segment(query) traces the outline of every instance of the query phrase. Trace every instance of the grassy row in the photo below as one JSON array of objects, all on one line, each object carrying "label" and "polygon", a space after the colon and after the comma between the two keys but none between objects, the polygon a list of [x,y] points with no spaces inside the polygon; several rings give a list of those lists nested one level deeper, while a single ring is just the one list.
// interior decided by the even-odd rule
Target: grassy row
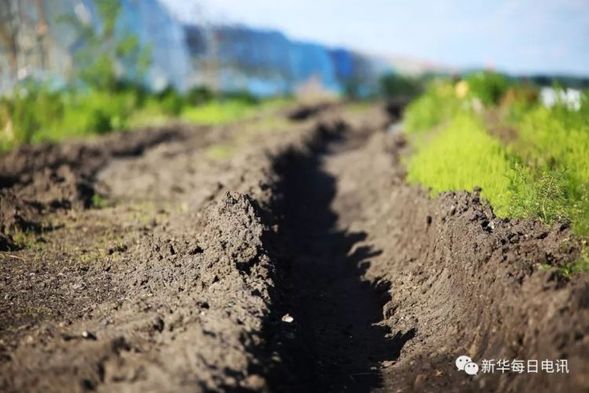
[{"label": "grassy row", "polygon": [[[538,91],[532,86],[513,83],[498,74],[475,74],[459,82],[443,81],[434,82],[424,94],[410,105],[406,113],[405,127],[413,141],[416,153],[408,160],[408,181],[429,187],[433,194],[453,190],[470,190],[480,185],[484,197],[490,202],[498,216],[539,219],[548,224],[560,221],[570,222],[576,235],[589,237],[589,126],[589,96],[585,91],[580,108],[574,109],[561,102],[550,108],[542,106],[538,99]],[[496,131],[513,130],[506,135]],[[584,267],[588,263],[585,257]]]},{"label": "grassy row", "polygon": [[575,112],[569,113],[561,108],[551,110],[544,108],[535,108],[525,115],[518,124],[518,138],[510,145],[510,149],[517,158],[517,176],[513,182],[513,202],[512,215],[523,217],[538,217],[549,223],[561,219],[566,219],[572,222],[576,232],[585,236],[589,235],[589,113]]},{"label": "grassy row", "polygon": [[433,193],[437,193],[450,190],[467,190],[471,191],[476,187],[482,187],[482,195],[490,201],[498,215],[507,215],[511,200],[510,185],[510,177],[513,173],[509,157],[503,146],[486,132],[480,120],[467,114],[459,114],[454,117],[444,130],[438,132],[425,139],[416,141],[417,152],[408,163],[408,181],[424,184],[430,187]]},{"label": "grassy row", "polygon": [[95,89],[54,91],[39,85],[22,86],[11,95],[0,98],[0,150],[6,150],[24,143],[34,143],[44,141],[59,141],[69,138],[108,133],[114,130],[126,130],[151,125],[157,125],[175,119],[197,124],[220,124],[234,121],[251,116],[262,107],[275,106],[284,103],[286,99],[277,99],[261,102],[248,94],[236,94],[214,95],[206,89],[196,89],[184,95],[179,94],[173,90],[167,90],[157,94],[151,94],[140,89],[132,87],[113,89]]}]

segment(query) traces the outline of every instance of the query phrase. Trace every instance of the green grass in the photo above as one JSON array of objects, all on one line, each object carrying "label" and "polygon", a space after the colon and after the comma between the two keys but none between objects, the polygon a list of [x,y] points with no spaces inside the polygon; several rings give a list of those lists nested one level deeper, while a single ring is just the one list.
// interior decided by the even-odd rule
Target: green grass
[{"label": "green grass", "polygon": [[188,123],[202,125],[220,125],[240,120],[252,116],[261,105],[229,99],[227,100],[217,100],[197,105],[183,107],[178,114],[172,114],[163,110],[157,101],[151,99],[144,107],[133,113],[130,117],[128,122],[129,128],[140,128],[165,124],[174,120],[180,120]]},{"label": "green grass", "polygon": [[94,194],[91,199],[91,206],[97,209],[102,209],[110,206],[110,204],[108,200],[104,197],[98,194]]},{"label": "green grass", "polygon": [[[577,260],[562,266],[555,268],[558,275],[564,278],[569,278],[576,274],[581,273],[589,273],[589,254],[586,248],[578,260]],[[540,264],[540,270],[547,271],[555,267],[547,263],[542,263],[544,264]]]},{"label": "green grass", "polygon": [[137,99],[132,93],[124,92],[113,94],[105,92],[93,91],[86,94],[68,94],[61,97],[62,105],[61,116],[55,116],[49,121],[40,121],[38,128],[34,131],[30,142],[53,141],[59,141],[74,137],[108,133],[113,130],[123,130],[128,128],[127,119],[137,106]]},{"label": "green grass", "polygon": [[510,178],[513,170],[510,165],[508,154],[499,142],[486,133],[481,122],[472,115],[462,114],[456,116],[446,128],[428,139],[417,137],[417,152],[408,163],[408,181],[428,185],[434,194],[445,191],[454,190],[467,190],[471,191],[477,186],[482,187],[482,195],[492,203],[498,216],[507,216],[511,199],[510,186]]},{"label": "green grass", "polygon": [[16,92],[10,97],[4,97],[0,102],[0,149],[5,150],[26,143],[35,143],[45,141],[59,141],[70,138],[108,133],[116,129],[128,129],[127,121],[132,112],[136,110],[140,105],[138,96],[132,91],[107,92],[98,90],[53,92],[43,87],[32,86]]},{"label": "green grass", "polygon": [[181,119],[194,124],[219,125],[239,120],[250,116],[258,109],[256,104],[244,101],[226,100],[216,100],[197,107],[188,108],[181,113]]},{"label": "green grass", "polygon": [[287,98],[265,100],[261,101],[245,93],[240,93],[217,95],[203,88],[196,88],[183,95],[169,88],[160,93],[149,93],[136,86],[129,86],[111,90],[99,89],[75,89],[55,92],[41,85],[28,84],[19,87],[11,96],[0,98],[0,151],[10,149],[21,144],[49,141],[60,141],[68,139],[103,134],[116,130],[126,130],[161,125],[174,120],[180,120],[195,124],[218,125],[237,121],[254,116],[261,111],[273,110],[290,102]]},{"label": "green grass", "polygon": [[[583,237],[589,236],[589,144],[589,105],[586,94],[581,110],[573,111],[560,104],[553,108],[546,108],[533,101],[534,94],[524,91],[524,87],[506,85],[504,79],[494,76],[488,79],[493,86],[485,86],[484,78],[477,76],[478,85],[459,98],[454,85],[447,81],[430,87],[426,93],[409,106],[406,116],[406,129],[413,139],[415,153],[408,161],[408,180],[429,187],[434,194],[444,191],[459,190],[471,190],[476,186],[483,187],[482,195],[490,202],[497,216],[539,219],[548,224],[558,221],[570,221],[575,233]],[[514,141],[503,142],[491,135],[484,120],[487,109],[502,113],[501,123],[517,129]],[[475,99],[485,103],[483,109],[474,110],[472,103]],[[477,94],[483,94],[485,99],[480,98]]]},{"label": "green grass", "polygon": [[569,277],[576,273],[589,273],[589,254],[586,248],[580,258],[576,261],[567,265],[562,268],[562,272],[565,277]]},{"label": "green grass", "polygon": [[565,111],[561,108],[550,109],[538,107],[526,113],[518,124],[518,138],[510,147],[512,151],[520,160],[518,177],[514,179],[515,191],[512,215],[523,217],[538,217],[549,223],[562,218],[571,221],[575,232],[585,236],[589,233],[589,116],[581,111]]},{"label": "green grass", "polygon": [[213,100],[203,105],[188,108],[180,114],[180,118],[185,121],[195,124],[214,125],[218,125],[230,123],[269,113],[293,103],[292,99],[287,97],[281,97],[268,99],[254,102],[237,97],[231,98]]},{"label": "green grass", "polygon": [[43,242],[39,241],[39,235],[35,233],[19,230],[9,233],[14,243],[18,248],[22,248],[40,250],[44,246]]},{"label": "green grass", "polygon": [[459,111],[462,105],[455,95],[454,86],[448,81],[434,81],[428,88],[426,93],[414,100],[408,107],[405,114],[404,123],[406,131],[413,133],[427,131],[433,127],[443,123]]}]

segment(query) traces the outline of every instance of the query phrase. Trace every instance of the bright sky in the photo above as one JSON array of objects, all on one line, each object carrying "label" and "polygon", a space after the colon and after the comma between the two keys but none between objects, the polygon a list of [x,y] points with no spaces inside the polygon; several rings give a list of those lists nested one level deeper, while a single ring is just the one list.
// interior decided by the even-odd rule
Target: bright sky
[{"label": "bright sky", "polygon": [[571,73],[589,76],[589,0],[161,0],[184,20],[197,22],[204,19],[280,30],[292,38],[315,41],[335,46],[342,46],[380,55],[399,55],[417,58],[451,66],[466,67],[490,66],[512,73],[547,72]]}]

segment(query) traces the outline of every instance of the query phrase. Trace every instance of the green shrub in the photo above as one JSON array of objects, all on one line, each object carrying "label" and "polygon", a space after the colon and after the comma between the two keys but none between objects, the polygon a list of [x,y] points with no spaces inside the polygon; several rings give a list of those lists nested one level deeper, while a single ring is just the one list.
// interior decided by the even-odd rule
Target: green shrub
[{"label": "green shrub", "polygon": [[91,91],[82,93],[72,93],[63,98],[67,101],[65,108],[64,115],[59,124],[54,127],[50,127],[43,130],[42,139],[59,140],[74,136],[97,134],[103,134],[115,130],[122,130],[127,128],[129,115],[138,107],[137,98],[133,92],[127,91],[115,93],[113,92]]},{"label": "green shrub", "polygon": [[484,71],[471,74],[466,77],[465,80],[468,85],[470,95],[480,100],[485,106],[497,105],[510,87],[511,83],[504,75],[495,72]]},{"label": "green shrub", "polygon": [[382,96],[388,99],[398,98],[407,99],[413,98],[423,90],[422,82],[419,78],[403,75],[396,73],[390,73],[383,76],[380,80],[380,92]]},{"label": "green shrub", "polygon": [[177,116],[181,113],[185,103],[184,97],[181,96],[176,90],[171,87],[169,87],[157,94],[157,99],[159,100],[161,107],[165,115]]},{"label": "green shrub", "polygon": [[114,130],[127,128],[127,121],[131,113],[136,110],[138,100],[136,95],[133,91],[107,92],[93,90],[84,92],[72,91],[52,92],[44,88],[26,90],[26,92],[18,91],[10,98],[4,97],[0,102],[0,123],[4,131],[0,136],[0,145],[5,149],[19,144],[51,140],[61,140],[69,137],[104,133]]},{"label": "green shrub", "polygon": [[65,109],[59,94],[51,91],[44,86],[27,83],[18,88],[11,97],[3,97],[0,100],[0,127],[4,129],[4,133],[0,134],[0,144],[4,149],[22,143],[30,143],[35,139],[42,127],[56,123],[63,115]]},{"label": "green shrub", "polygon": [[214,99],[215,95],[210,89],[204,86],[198,86],[200,87],[195,87],[189,90],[186,96],[186,101],[191,105],[200,105],[209,102]]}]

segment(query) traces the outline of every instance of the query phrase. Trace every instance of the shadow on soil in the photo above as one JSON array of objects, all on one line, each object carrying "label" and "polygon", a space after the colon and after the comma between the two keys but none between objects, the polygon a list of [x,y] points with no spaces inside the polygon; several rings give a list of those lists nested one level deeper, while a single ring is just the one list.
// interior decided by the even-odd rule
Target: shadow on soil
[{"label": "shadow on soil", "polygon": [[[338,212],[331,210],[331,204],[337,192],[335,178],[322,169],[322,160],[328,155],[327,148],[334,144],[341,144],[345,127],[341,124],[332,129],[320,129],[318,140],[311,142],[307,153],[289,152],[275,167],[282,180],[278,187],[281,199],[281,238],[286,239],[278,282],[281,288],[279,314],[273,317],[274,325],[267,328],[275,362],[268,375],[271,391],[302,392],[367,392],[382,385],[380,366],[381,361],[396,359],[405,343],[413,337],[414,332],[389,339],[385,337],[387,330],[375,324],[382,320],[382,307],[387,300],[387,288],[375,288],[361,279],[370,259],[381,252],[369,246],[354,246],[366,239],[367,233],[337,230]],[[287,313],[294,318],[292,322],[276,322]]]}]

